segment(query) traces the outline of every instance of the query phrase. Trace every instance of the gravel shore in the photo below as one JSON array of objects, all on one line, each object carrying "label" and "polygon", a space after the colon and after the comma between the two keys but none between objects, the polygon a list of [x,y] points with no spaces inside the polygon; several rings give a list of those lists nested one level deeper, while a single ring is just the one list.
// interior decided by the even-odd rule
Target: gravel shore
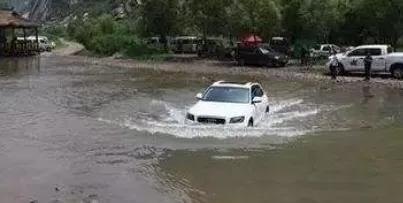
[{"label": "gravel shore", "polygon": [[346,85],[353,83],[364,85],[379,86],[387,86],[389,87],[403,89],[403,81],[391,78],[390,75],[375,75],[370,82],[364,81],[364,74],[350,74],[347,76],[339,76],[336,81],[331,80],[327,68],[323,65],[319,65],[309,68],[296,65],[292,65],[282,68],[273,68],[246,66],[242,67],[231,61],[221,61],[205,59],[201,59],[194,55],[177,55],[166,61],[149,61],[129,59],[101,58],[82,56],[68,56],[55,53],[59,57],[67,57],[72,60],[79,61],[93,65],[103,65],[120,68],[154,69],[152,70],[180,73],[185,73],[205,75],[219,75],[223,74],[228,75],[241,75],[245,76],[274,77],[286,80],[299,80],[320,82],[327,83],[334,83],[336,82],[341,85]]}]

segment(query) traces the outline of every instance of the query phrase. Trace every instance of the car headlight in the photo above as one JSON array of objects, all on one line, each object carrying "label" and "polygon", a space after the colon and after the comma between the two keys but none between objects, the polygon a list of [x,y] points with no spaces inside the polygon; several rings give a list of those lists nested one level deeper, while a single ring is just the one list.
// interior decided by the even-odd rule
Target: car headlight
[{"label": "car headlight", "polygon": [[230,119],[230,123],[243,123],[245,121],[245,117],[243,116],[239,116],[241,117],[234,117]]},{"label": "car headlight", "polygon": [[281,58],[278,56],[273,57],[277,60],[279,60]]},{"label": "car headlight", "polygon": [[187,113],[186,116],[187,121],[188,120],[195,121],[195,116],[193,114]]}]

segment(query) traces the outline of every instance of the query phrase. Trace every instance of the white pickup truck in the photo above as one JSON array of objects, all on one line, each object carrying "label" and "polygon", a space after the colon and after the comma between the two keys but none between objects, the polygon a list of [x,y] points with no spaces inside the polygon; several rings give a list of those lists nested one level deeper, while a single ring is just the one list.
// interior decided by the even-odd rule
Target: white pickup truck
[{"label": "white pickup truck", "polygon": [[[390,73],[394,78],[401,79],[403,78],[403,53],[393,53],[392,47],[387,45],[366,45],[357,47],[352,50],[345,53],[341,53],[336,55],[339,62],[339,66],[337,70],[338,74],[345,74],[349,72],[365,72],[364,59],[369,52],[373,59],[372,68],[372,72],[383,73]],[[330,62],[326,66],[330,68]]]}]

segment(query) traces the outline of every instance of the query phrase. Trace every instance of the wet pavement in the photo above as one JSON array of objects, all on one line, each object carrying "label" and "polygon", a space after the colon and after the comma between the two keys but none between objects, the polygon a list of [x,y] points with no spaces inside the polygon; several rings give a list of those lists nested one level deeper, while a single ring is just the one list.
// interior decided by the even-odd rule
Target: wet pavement
[{"label": "wet pavement", "polygon": [[[135,202],[215,202],[219,203],[248,202],[399,202],[403,171],[403,90],[362,83],[341,84],[324,82],[284,80],[274,76],[215,73],[168,72],[161,70],[109,66],[95,60],[77,57],[46,56],[38,58],[0,59],[0,202]],[[271,113],[266,116],[263,123],[251,129],[239,129],[205,126],[187,126],[184,122],[185,111],[195,102],[194,96],[215,80],[245,81],[252,80],[260,81],[269,94],[271,103]],[[187,64],[195,69],[198,64]]]}]

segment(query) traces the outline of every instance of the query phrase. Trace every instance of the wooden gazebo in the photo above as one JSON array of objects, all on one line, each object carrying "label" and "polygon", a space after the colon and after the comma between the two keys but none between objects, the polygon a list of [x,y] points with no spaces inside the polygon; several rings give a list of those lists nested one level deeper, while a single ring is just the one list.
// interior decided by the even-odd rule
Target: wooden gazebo
[{"label": "wooden gazebo", "polygon": [[[16,12],[9,10],[0,10],[0,56],[10,56],[33,55],[39,53],[38,29],[39,25],[28,20],[24,18]],[[28,39],[28,35],[34,35],[36,40]]]}]

